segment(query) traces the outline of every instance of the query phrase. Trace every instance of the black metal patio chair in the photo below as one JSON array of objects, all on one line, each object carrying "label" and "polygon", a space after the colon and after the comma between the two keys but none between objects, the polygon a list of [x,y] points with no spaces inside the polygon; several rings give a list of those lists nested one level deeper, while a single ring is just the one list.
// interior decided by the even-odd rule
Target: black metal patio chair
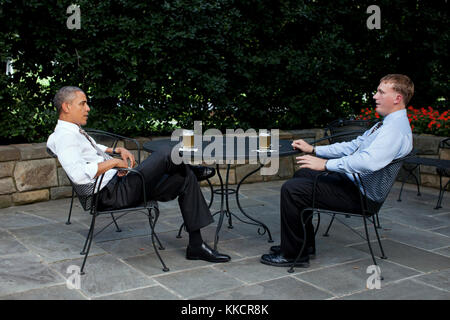
[{"label": "black metal patio chair", "polygon": [[[450,182],[450,180],[446,183],[444,187],[443,188],[443,183],[442,178],[445,177],[450,177],[450,168],[444,167],[437,167],[436,170],[439,176],[440,182],[440,191],[437,204],[435,208],[436,209],[442,208],[442,201],[444,194]],[[441,151],[444,149],[450,149],[450,138],[446,138],[440,142],[438,149],[438,153],[441,157]]]},{"label": "black metal patio chair", "polygon": [[[417,188],[417,196],[421,196],[420,190],[421,178],[421,173],[420,168],[422,165],[427,166],[432,166],[436,168],[436,172],[439,176],[440,185],[439,194],[436,206],[434,209],[438,209],[442,208],[442,202],[444,194],[448,186],[449,186],[450,180],[443,186],[443,177],[450,177],[450,160],[429,158],[415,156],[406,160],[402,167],[406,173],[403,177],[398,199],[396,200],[401,202],[401,197],[404,185],[408,177],[412,176],[414,178]],[[450,138],[446,138],[439,142],[438,149],[438,154],[440,158],[444,149],[450,149]]]},{"label": "black metal patio chair", "polygon": [[[103,174],[96,178],[94,183],[80,185],[75,183],[69,178],[73,191],[77,196],[83,209],[91,214],[91,222],[84,246],[80,254],[85,256],[80,270],[80,274],[83,275],[86,262],[91,246],[93,238],[109,226],[114,223],[116,227],[116,231],[120,232],[121,231],[116,221],[129,213],[134,212],[143,212],[147,217],[149,222],[151,239],[153,247],[163,267],[163,271],[169,271],[158,251],[155,241],[155,238],[158,243],[160,250],[165,250],[156,234],[154,229],[159,216],[159,211],[158,202],[151,200],[147,200],[145,186],[145,177],[137,170],[129,168],[120,168],[124,170],[138,174],[142,182],[143,194],[143,203],[138,206],[113,210],[98,210],[98,192],[96,192],[98,188],[101,184],[104,176]],[[111,215],[112,221],[95,234],[94,233],[96,218],[100,215]],[[57,158],[56,154],[47,147],[47,152],[52,156]],[[117,218],[113,215],[119,214],[121,215]],[[71,209],[73,202],[73,198],[72,196]]]},{"label": "black metal patio chair", "polygon": [[345,142],[350,141],[362,134],[372,126],[376,122],[369,120],[362,120],[350,118],[351,119],[338,119],[331,122],[325,127],[325,138],[328,138],[329,143],[331,144],[339,142]]},{"label": "black metal patio chair", "polygon": [[355,213],[344,212],[328,210],[317,208],[315,204],[315,193],[318,180],[321,176],[329,174],[329,171],[317,176],[314,183],[314,187],[312,207],[304,209],[300,214],[304,237],[301,249],[295,261],[288,271],[293,273],[295,264],[298,260],[305,249],[306,239],[306,235],[305,226],[307,221],[304,221],[304,212],[309,211],[313,213],[308,217],[308,220],[313,218],[314,214],[318,214],[318,221],[314,232],[317,233],[320,222],[320,213],[329,214],[332,217],[324,236],[327,236],[336,215],[341,215],[362,218],[364,223],[365,237],[341,220],[336,219],[367,241],[369,249],[374,265],[377,265],[370,241],[368,226],[368,221],[372,223],[375,231],[376,236],[381,252],[381,258],[386,260],[386,257],[380,239],[375,220],[375,216],[379,211],[386,199],[394,183],[403,163],[410,155],[408,156],[394,160],[384,168],[374,172],[366,174],[353,174],[354,178],[362,189],[358,188],[360,198],[361,212]]},{"label": "black metal patio chair", "polygon": [[442,159],[442,154],[445,149],[450,149],[450,138],[446,138],[439,142],[438,151],[439,159],[420,157],[414,157],[407,159],[403,165],[403,169],[408,173],[404,175],[401,186],[397,201],[402,201],[401,196],[402,198],[403,187],[408,177],[412,176],[416,182],[417,190],[417,195],[420,196],[421,195],[420,190],[420,166],[431,166],[436,168],[436,172],[439,176],[439,194],[435,209],[439,209],[442,208],[442,200],[449,184],[450,180],[443,186],[442,178],[446,177],[450,177],[450,160]]},{"label": "black metal patio chair", "polygon": [[[104,145],[111,148],[116,148],[119,143],[124,143],[128,141],[136,146],[136,150],[137,154],[136,161],[138,165],[141,161],[141,147],[139,143],[136,139],[131,138],[108,132],[100,130],[86,128],[85,130],[96,142]],[[71,203],[70,205],[68,217],[66,224],[69,225],[71,224],[71,217],[73,205],[75,194],[73,187],[72,190]],[[116,224],[117,229],[120,233],[120,229]]]}]

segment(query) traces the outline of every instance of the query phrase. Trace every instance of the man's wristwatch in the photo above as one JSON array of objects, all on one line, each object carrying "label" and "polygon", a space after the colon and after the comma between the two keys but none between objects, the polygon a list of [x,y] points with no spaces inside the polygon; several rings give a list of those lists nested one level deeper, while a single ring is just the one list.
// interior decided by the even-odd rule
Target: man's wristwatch
[{"label": "man's wristwatch", "polygon": [[316,151],[315,146],[313,146],[312,155],[316,156]]},{"label": "man's wristwatch", "polygon": [[115,146],[112,151],[112,153],[113,155],[118,154],[120,154],[115,151],[116,150]]}]

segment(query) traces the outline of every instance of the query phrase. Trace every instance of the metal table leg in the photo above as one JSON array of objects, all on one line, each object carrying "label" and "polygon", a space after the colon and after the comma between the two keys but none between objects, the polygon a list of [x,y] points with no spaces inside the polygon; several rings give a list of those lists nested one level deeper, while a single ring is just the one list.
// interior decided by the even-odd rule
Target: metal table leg
[{"label": "metal table leg", "polygon": [[[269,238],[268,242],[273,242],[270,230],[265,224],[258,220],[252,217],[244,211],[240,204],[239,199],[239,190],[244,180],[254,173],[261,169],[264,165],[260,165],[260,167],[246,175],[239,183],[237,189],[229,189],[229,176],[230,164],[227,164],[227,170],[225,184],[225,189],[224,187],[222,178],[219,169],[219,165],[217,165],[217,171],[221,185],[220,190],[215,190],[215,193],[221,194],[221,209],[212,215],[220,214],[219,221],[216,230],[214,248],[216,250],[219,239],[218,235],[222,226],[224,216],[227,215],[228,217],[229,224],[228,228],[233,228],[232,221],[232,216],[233,216],[240,221],[247,224],[258,226],[258,234],[263,235],[267,232]],[[236,199],[238,207],[242,214],[250,221],[246,221],[240,218],[234,213],[230,210],[229,205],[229,194],[236,194]],[[224,210],[224,204],[226,207]],[[261,232],[261,228],[263,229]]]}]

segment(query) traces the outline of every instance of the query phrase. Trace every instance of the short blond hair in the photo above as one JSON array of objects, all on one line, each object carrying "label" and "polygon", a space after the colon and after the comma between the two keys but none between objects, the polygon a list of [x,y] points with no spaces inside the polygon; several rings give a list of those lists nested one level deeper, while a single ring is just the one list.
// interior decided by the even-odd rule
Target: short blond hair
[{"label": "short blond hair", "polygon": [[410,78],[408,76],[400,74],[389,74],[380,79],[380,83],[384,82],[391,83],[393,84],[392,89],[393,87],[393,90],[401,94],[402,95],[405,106],[409,103],[414,93],[414,84]]}]

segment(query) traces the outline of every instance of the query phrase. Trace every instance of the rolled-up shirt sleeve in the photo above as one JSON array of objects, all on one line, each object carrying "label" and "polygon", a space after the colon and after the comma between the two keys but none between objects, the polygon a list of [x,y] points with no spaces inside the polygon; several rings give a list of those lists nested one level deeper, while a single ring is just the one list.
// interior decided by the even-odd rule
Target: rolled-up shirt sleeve
[{"label": "rolled-up shirt sleeve", "polygon": [[69,135],[62,137],[56,147],[55,153],[57,154],[59,162],[60,162],[63,168],[73,182],[78,184],[82,184],[89,183],[95,176],[98,170],[98,163],[94,162],[86,162],[83,158],[80,152],[80,146],[77,140]]},{"label": "rolled-up shirt sleeve", "polygon": [[380,132],[376,139],[370,144],[370,146],[353,154],[334,159],[329,159],[326,164],[327,170],[332,171],[346,173],[365,173],[377,171],[387,165],[398,156],[399,150],[401,150],[403,141],[399,136],[386,130],[380,130]]},{"label": "rolled-up shirt sleeve", "polygon": [[355,152],[359,147],[364,140],[367,135],[367,131],[363,135],[359,136],[351,141],[347,142],[335,143],[331,145],[319,146],[315,147],[316,155],[320,157],[329,159],[332,158],[337,158],[347,156]]},{"label": "rolled-up shirt sleeve", "polygon": [[106,152],[106,150],[108,147],[101,144],[96,143],[96,144],[99,148],[101,151]]}]

